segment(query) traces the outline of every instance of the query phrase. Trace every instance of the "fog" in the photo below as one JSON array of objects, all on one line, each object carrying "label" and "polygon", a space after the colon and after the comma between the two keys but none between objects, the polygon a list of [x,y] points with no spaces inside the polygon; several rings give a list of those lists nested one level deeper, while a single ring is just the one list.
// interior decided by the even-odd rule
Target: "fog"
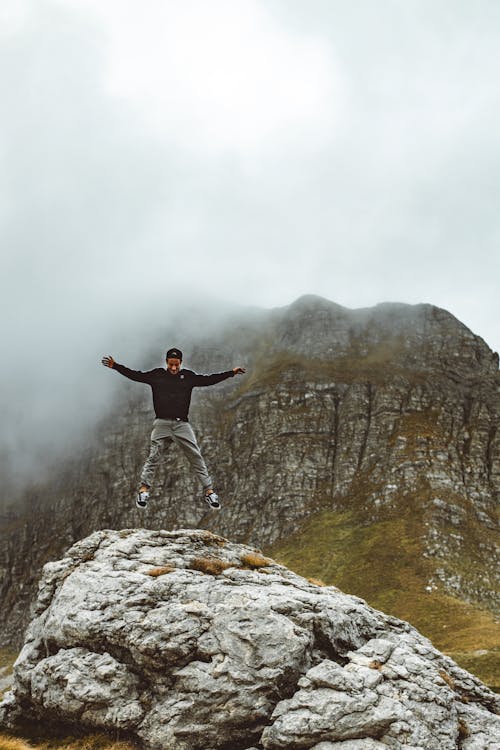
[{"label": "fog", "polygon": [[3,0],[0,12],[0,218],[2,346],[0,436],[4,484],[39,476],[50,460],[74,451],[111,402],[117,386],[99,363],[107,352],[136,367],[164,329],[193,304],[211,313],[249,305],[268,307],[286,305],[304,293],[320,294],[348,307],[364,307],[388,300],[431,303],[447,308],[498,351],[499,195],[500,191],[499,98],[500,6],[495,2],[358,0],[352,3],[329,0],[199,0],[134,2],[130,0]]}]

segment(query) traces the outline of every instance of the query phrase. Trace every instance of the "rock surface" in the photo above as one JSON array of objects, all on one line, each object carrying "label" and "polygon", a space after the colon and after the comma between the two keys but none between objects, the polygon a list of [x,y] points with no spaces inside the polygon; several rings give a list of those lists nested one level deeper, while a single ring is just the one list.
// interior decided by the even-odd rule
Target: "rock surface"
[{"label": "rock surface", "polygon": [[[448,312],[429,305],[386,304],[363,310],[349,310],[319,297],[304,297],[285,308],[234,317],[215,334],[177,332],[176,340],[192,341],[186,365],[200,372],[220,371],[236,363],[247,366],[247,374],[194,394],[190,417],[224,503],[224,513],[211,517],[182,455],[173,449],[159,470],[147,515],[139,520],[133,500],[141,467],[148,451],[152,417],[150,389],[101,368],[101,378],[115,378],[118,401],[75,459],[51,473],[50,483],[31,488],[16,505],[28,508],[25,517],[0,522],[0,644],[18,644],[28,620],[30,604],[43,563],[59,557],[67,547],[98,529],[132,527],[139,523],[151,528],[207,528],[237,541],[268,548],[300,529],[307,519],[326,508],[339,513],[352,509],[366,525],[401,517],[410,507],[419,527],[413,530],[419,559],[427,561],[420,596],[434,589],[493,612],[498,610],[498,502],[500,486],[500,379],[497,354]],[[142,369],[159,365],[166,336],[161,330],[150,362],[140,359],[125,364]]]},{"label": "rock surface", "polygon": [[334,587],[317,586],[251,549],[202,530],[154,531],[98,531],[73,546],[61,560],[45,565],[31,624],[15,668],[14,688],[0,705],[0,723],[10,729],[29,719],[75,726],[126,731],[154,750],[279,750],[373,750],[384,748],[407,750],[492,750],[500,748],[500,720],[495,714],[499,699],[480,682],[438,651],[410,625],[370,608],[363,600],[344,594]]}]

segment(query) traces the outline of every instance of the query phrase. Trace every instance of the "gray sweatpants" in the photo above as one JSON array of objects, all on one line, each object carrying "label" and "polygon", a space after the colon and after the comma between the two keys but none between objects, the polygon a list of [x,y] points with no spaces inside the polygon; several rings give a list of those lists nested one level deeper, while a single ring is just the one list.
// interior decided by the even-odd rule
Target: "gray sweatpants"
[{"label": "gray sweatpants", "polygon": [[193,431],[189,423],[172,419],[165,419],[155,418],[153,425],[150,452],[142,471],[140,479],[143,483],[152,486],[156,470],[162,456],[166,452],[173,442],[181,447],[191,466],[198,476],[204,488],[212,488],[212,481],[200,451]]}]

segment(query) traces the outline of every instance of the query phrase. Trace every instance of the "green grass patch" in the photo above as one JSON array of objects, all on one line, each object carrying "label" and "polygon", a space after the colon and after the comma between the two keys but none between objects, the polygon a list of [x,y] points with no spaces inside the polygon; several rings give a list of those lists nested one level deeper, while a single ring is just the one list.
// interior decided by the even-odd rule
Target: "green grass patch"
[{"label": "green grass patch", "polygon": [[297,533],[266,552],[304,577],[319,579],[344,591],[361,597],[374,607],[409,622],[433,642],[439,650],[452,654],[465,654],[478,677],[494,688],[498,679],[492,677],[493,669],[487,658],[473,656],[479,649],[494,653],[500,646],[500,626],[489,612],[438,590],[427,591],[426,587],[434,572],[435,562],[423,556],[423,512],[418,512],[409,500],[406,508],[401,508],[379,521],[366,523],[359,512],[325,510],[308,519]]},{"label": "green grass patch", "polygon": [[479,676],[481,680],[497,693],[500,693],[500,648],[493,650],[478,650],[470,652],[447,652],[449,656],[463,668],[472,673]]},{"label": "green grass patch", "polygon": [[368,353],[361,355],[355,351],[331,360],[304,357],[299,354],[293,355],[289,351],[275,352],[272,357],[267,354],[261,359],[254,360],[252,370],[244,380],[240,382],[233,394],[235,398],[255,389],[275,387],[283,383],[292,383],[296,381],[302,385],[309,379],[316,383],[321,382],[342,383],[351,384],[355,382],[371,382],[375,384],[387,384],[389,362],[392,379],[397,376],[405,378],[409,383],[421,383],[430,377],[428,373],[416,371],[396,362],[402,350],[399,342],[384,342],[373,347]]},{"label": "green grass patch", "polygon": [[0,648],[0,670],[3,670],[3,675],[11,674],[13,670],[13,665],[18,656],[18,652],[12,649],[6,648]]}]

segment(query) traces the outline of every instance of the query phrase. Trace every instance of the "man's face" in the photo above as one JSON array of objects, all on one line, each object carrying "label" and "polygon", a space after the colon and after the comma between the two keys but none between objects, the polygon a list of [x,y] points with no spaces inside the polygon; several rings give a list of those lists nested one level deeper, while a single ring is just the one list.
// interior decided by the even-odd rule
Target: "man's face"
[{"label": "man's face", "polygon": [[167,368],[170,373],[174,375],[176,375],[179,373],[181,364],[181,360],[177,358],[169,358],[165,361],[167,361]]}]

